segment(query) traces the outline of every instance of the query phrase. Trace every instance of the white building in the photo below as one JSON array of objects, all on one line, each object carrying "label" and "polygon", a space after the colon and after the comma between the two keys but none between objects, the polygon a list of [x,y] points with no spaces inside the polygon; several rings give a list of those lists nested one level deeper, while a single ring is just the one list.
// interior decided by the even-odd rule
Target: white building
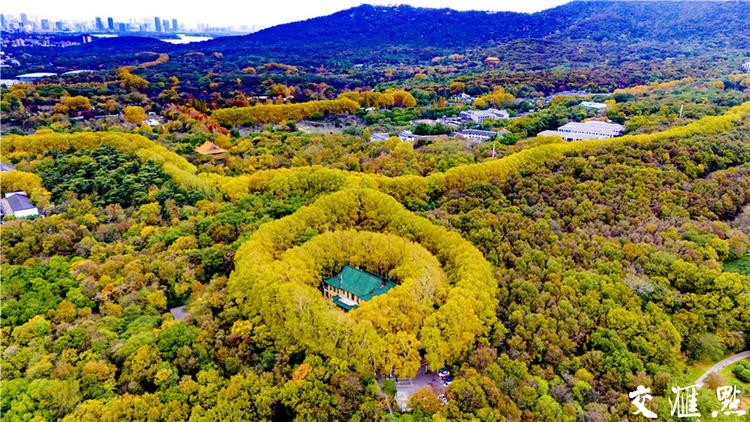
[{"label": "white building", "polygon": [[3,85],[7,87],[17,84],[22,83],[20,80],[16,79],[0,79],[0,86],[4,86]]},{"label": "white building", "polygon": [[624,126],[617,124],[598,121],[588,121],[583,123],[575,122],[571,122],[564,125],[555,130],[546,130],[537,135],[544,136],[559,136],[565,140],[570,141],[574,141],[592,139],[605,139],[620,136],[624,130]]},{"label": "white building", "polygon": [[402,142],[412,142],[420,138],[420,136],[414,134],[410,131],[406,130],[399,132],[398,137]]},{"label": "white building", "polygon": [[473,121],[477,124],[482,124],[485,119],[506,119],[510,117],[507,110],[499,110],[492,108],[485,110],[472,110],[464,111],[460,112],[460,117],[462,120],[469,121],[469,120]]},{"label": "white building", "polygon": [[742,66],[743,71],[747,72],[745,73],[750,73],[750,61],[746,61]]},{"label": "white building", "polygon": [[607,109],[607,105],[603,103],[593,102],[588,101],[584,101],[579,104],[585,108],[589,108],[599,110],[605,110]]},{"label": "white building", "polygon": [[372,134],[371,135],[371,141],[384,141],[386,140],[391,136],[387,133],[374,133]]},{"label": "white building", "polygon": [[444,117],[446,116],[436,119],[436,123],[439,123],[448,126],[452,126],[457,127],[461,124],[461,120],[460,118],[452,117]]},{"label": "white building", "polygon": [[4,198],[0,199],[0,210],[3,216],[11,216],[19,218],[34,216],[39,214],[38,208],[30,203],[26,193],[22,191],[16,191],[12,192],[7,192]]},{"label": "white building", "polygon": [[504,129],[500,131],[490,131],[471,129],[465,129],[460,131],[451,133],[450,136],[459,137],[471,140],[483,142],[487,141],[497,136],[509,132]]},{"label": "white building", "polygon": [[35,83],[39,80],[46,77],[57,76],[57,73],[51,73],[39,72],[37,73],[30,73],[16,76],[16,79],[26,83]]},{"label": "white building", "polygon": [[417,120],[412,120],[409,122],[413,125],[425,124],[429,125],[433,125],[437,122],[435,120],[429,119],[415,119]]},{"label": "white building", "polygon": [[459,93],[455,95],[452,98],[458,101],[461,101],[473,103],[475,100],[476,102],[476,97],[474,97],[464,93]]},{"label": "white building", "polygon": [[73,75],[83,73],[92,73],[96,72],[95,70],[83,69],[79,70],[75,70],[62,73],[61,76]]}]

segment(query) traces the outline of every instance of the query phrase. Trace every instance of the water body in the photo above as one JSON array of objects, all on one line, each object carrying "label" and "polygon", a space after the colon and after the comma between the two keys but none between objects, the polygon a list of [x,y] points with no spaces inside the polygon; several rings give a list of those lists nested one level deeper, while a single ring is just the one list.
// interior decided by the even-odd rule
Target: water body
[{"label": "water body", "polygon": [[163,39],[163,41],[174,44],[185,44],[193,42],[197,42],[206,41],[212,39],[211,37],[203,36],[193,36],[182,34],[177,34],[178,39]]}]

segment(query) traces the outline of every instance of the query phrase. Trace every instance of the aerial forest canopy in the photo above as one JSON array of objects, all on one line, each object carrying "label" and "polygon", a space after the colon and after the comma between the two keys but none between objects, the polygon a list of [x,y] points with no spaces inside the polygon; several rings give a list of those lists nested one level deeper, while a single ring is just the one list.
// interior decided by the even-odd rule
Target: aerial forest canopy
[{"label": "aerial forest canopy", "polygon": [[[450,366],[461,374],[448,391],[449,404],[440,410],[423,404],[417,415],[441,414],[458,419],[492,410],[513,418],[528,415],[618,414],[597,406],[603,394],[619,394],[637,383],[651,383],[664,404],[670,383],[681,382],[686,363],[711,360],[745,348],[750,321],[750,277],[722,270],[722,263],[742,259],[750,248],[747,233],[750,184],[748,137],[750,101],[666,130],[578,142],[532,138],[509,148],[500,159],[456,164],[441,173],[392,175],[319,165],[301,165],[241,173],[222,172],[212,163],[181,155],[139,133],[38,131],[30,136],[6,135],[2,143],[2,156],[17,166],[2,178],[2,192],[26,189],[48,218],[8,220],[3,227],[3,335],[9,338],[2,369],[9,379],[2,409],[13,418],[35,414],[50,418],[139,418],[147,412],[209,419],[231,415],[236,397],[260,397],[277,408],[246,399],[241,410],[249,418],[267,419],[291,415],[310,421],[381,411],[373,373],[415,376],[424,360],[429,370]],[[345,314],[320,294],[319,284],[346,265],[358,266],[394,280],[397,287]],[[622,95],[644,95],[666,89],[683,90],[683,84],[624,89]],[[414,148],[395,153],[401,141],[387,140],[394,161],[413,160]],[[177,321],[167,310],[188,302],[188,318]],[[261,145],[257,137],[231,148],[241,151]],[[308,390],[328,396],[326,403],[306,396]],[[222,145],[228,136],[219,131],[209,138]],[[535,398],[524,402],[515,396],[522,389]],[[337,99],[357,105],[363,95]]]},{"label": "aerial forest canopy", "polygon": [[129,35],[64,47],[38,45],[56,37],[16,30],[4,51],[14,73],[54,72],[59,74],[2,86],[0,153],[0,415],[10,421],[478,421],[583,421],[634,420],[632,390],[650,388],[648,407],[661,419],[672,420],[674,388],[699,384],[696,409],[704,418],[722,406],[715,389],[736,384],[740,409],[750,409],[750,221],[750,7],[745,2],[574,2],[530,15],[363,5],[327,16],[265,29],[256,33],[181,46]]}]

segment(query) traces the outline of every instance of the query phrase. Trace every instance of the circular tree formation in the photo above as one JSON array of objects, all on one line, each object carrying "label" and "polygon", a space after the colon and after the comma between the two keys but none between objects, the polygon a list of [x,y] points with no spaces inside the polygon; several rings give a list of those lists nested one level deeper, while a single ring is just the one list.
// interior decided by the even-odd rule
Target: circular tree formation
[{"label": "circular tree formation", "polygon": [[[230,294],[248,319],[259,320],[277,334],[277,347],[323,354],[362,371],[395,371],[400,376],[414,376],[424,356],[432,370],[462,358],[478,343],[486,343],[496,321],[497,285],[491,266],[474,246],[459,235],[410,212],[390,196],[372,189],[345,189],[325,197],[287,217],[263,225],[238,250],[235,258],[236,268],[229,281]],[[321,295],[320,286],[323,280],[336,274],[346,264],[363,267],[394,280],[398,285],[387,293],[365,302],[350,312],[343,312]]]}]

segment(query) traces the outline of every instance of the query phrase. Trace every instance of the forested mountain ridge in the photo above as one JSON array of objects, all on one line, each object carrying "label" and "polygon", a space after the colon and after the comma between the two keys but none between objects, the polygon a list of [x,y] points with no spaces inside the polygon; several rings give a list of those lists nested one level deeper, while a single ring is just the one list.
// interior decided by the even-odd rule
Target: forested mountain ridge
[{"label": "forested mountain ridge", "polygon": [[746,46],[750,36],[744,27],[750,18],[750,4],[741,2],[722,3],[714,2],[595,2],[574,2],[533,14],[506,12],[459,11],[448,9],[430,9],[407,6],[381,6],[363,5],[326,16],[277,26],[244,36],[219,38],[207,42],[201,47],[222,50],[281,47],[316,53],[305,50],[314,44],[317,50],[325,50],[328,45],[339,47],[350,45],[362,48],[376,48],[405,46],[412,47],[452,48],[485,47],[517,39],[546,37],[579,39],[583,38],[636,40],[643,38],[659,41],[680,41],[726,37],[735,46]]},{"label": "forested mountain ridge", "polygon": [[653,44],[666,44],[669,51],[694,51],[696,46],[703,52],[718,48],[744,49],[750,46],[750,33],[745,29],[750,17],[750,2],[638,2],[576,1],[555,8],[532,14],[505,12],[460,11],[448,9],[417,8],[410,6],[381,6],[363,5],[326,16],[276,26],[243,36],[217,38],[206,42],[178,45],[132,37],[126,39],[103,39],[89,44],[57,50],[28,49],[33,55],[50,60],[54,56],[85,59],[93,56],[106,61],[115,61],[114,65],[123,65],[121,54],[133,51],[151,51],[181,54],[191,52],[222,53],[228,61],[278,61],[300,65],[372,63],[428,62],[435,56],[465,52],[477,49],[481,52],[515,40],[546,39],[557,41],[609,41],[622,48],[644,41]]}]

